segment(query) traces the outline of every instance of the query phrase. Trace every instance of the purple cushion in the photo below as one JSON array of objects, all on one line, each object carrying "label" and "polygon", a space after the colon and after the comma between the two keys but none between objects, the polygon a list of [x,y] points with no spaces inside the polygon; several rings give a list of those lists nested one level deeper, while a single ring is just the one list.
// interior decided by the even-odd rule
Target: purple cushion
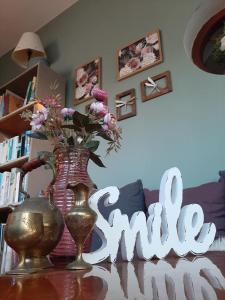
[{"label": "purple cushion", "polygon": [[[124,214],[128,215],[129,221],[132,216],[134,212],[141,211],[146,212],[145,200],[142,182],[140,179],[135,182],[130,183],[120,188],[120,193],[118,201],[113,205],[106,207],[104,205],[104,199],[101,199],[98,205],[99,210],[103,217],[107,220],[111,211],[116,209],[118,208],[120,209],[122,214]],[[96,232],[94,230],[93,234],[92,239],[91,251],[94,251],[100,247],[102,243],[100,238]]]},{"label": "purple cushion", "polygon": [[[225,236],[225,181],[221,176],[219,182],[212,182],[201,185],[196,187],[184,189],[183,194],[183,201],[182,206],[194,203],[198,204],[202,207],[204,214],[204,223],[211,222],[215,223],[217,229],[216,238]],[[151,191],[147,189],[144,189],[145,199],[145,203],[147,207],[151,204],[158,202],[159,198],[159,191],[155,190]]]}]

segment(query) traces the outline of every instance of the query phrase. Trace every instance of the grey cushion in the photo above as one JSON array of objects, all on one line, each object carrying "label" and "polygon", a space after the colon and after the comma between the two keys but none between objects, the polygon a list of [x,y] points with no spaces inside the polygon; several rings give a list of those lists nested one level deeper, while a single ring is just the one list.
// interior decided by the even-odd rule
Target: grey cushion
[{"label": "grey cushion", "polygon": [[[183,190],[183,201],[182,206],[187,205],[194,203],[198,204],[202,207],[204,214],[204,223],[211,222],[215,223],[217,231],[216,234],[216,238],[223,237],[225,236],[225,175],[225,171],[219,171],[220,179],[218,182],[211,182],[200,185],[200,186],[188,188]],[[154,203],[159,201],[159,190],[152,190],[144,189],[145,197],[145,201],[146,207]]]},{"label": "grey cushion", "polygon": [[[104,199],[101,199],[99,203],[99,210],[104,218],[107,220],[111,211],[116,209],[119,208],[123,214],[127,214],[129,219],[129,221],[134,212],[139,211],[147,212],[144,199],[144,194],[142,182],[141,180],[137,180],[137,181],[126,185],[119,189],[120,191],[120,195],[118,200],[114,205],[106,207],[104,205]],[[95,251],[96,249],[100,248],[101,244],[101,240],[98,235],[97,233],[93,232],[92,239],[91,251]]]}]

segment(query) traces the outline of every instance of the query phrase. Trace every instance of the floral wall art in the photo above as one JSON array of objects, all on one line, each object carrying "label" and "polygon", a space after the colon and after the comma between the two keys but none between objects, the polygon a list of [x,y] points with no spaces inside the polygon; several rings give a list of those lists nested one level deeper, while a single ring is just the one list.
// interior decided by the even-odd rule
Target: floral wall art
[{"label": "floral wall art", "polygon": [[163,59],[160,38],[160,33],[158,29],[154,31],[149,33],[144,37],[134,42],[123,48],[118,50],[117,57],[117,63],[118,67],[117,80],[121,80],[144,70],[162,62]]},{"label": "floral wall art", "polygon": [[101,58],[99,57],[92,61],[83,65],[79,67],[75,70],[75,95],[74,104],[77,105],[90,99],[93,98],[92,94],[92,90],[95,88],[101,88]]}]

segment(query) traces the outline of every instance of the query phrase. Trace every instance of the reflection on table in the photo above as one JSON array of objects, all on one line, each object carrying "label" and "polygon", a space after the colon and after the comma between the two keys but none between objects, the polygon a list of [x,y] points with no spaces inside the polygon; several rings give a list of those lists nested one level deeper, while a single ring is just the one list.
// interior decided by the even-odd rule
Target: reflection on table
[{"label": "reflection on table", "polygon": [[223,263],[223,257],[220,253],[220,256],[200,257],[186,259],[182,258],[178,259],[156,260],[147,262],[139,260],[132,263],[119,262],[115,264],[106,263],[98,265],[94,265],[92,271],[69,271],[58,268],[46,270],[37,274],[27,275],[22,277],[18,276],[11,276],[7,275],[0,277],[0,300],[15,300],[19,299],[26,300],[33,299],[63,300],[82,299],[94,300],[109,299],[116,300],[125,299],[168,300],[177,299],[181,300],[185,299],[192,300],[214,300],[225,299],[225,263]]}]

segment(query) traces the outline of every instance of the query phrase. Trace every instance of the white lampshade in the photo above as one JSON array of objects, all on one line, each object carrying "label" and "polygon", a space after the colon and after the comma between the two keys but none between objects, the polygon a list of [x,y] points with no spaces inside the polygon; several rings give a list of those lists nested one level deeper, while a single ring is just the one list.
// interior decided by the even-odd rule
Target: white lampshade
[{"label": "white lampshade", "polygon": [[200,31],[204,28],[205,24],[217,14],[221,11],[225,9],[225,1],[223,0],[202,0],[198,6],[195,10],[188,23],[185,31],[184,38],[184,45],[185,51],[188,57],[192,60],[193,60],[192,53],[193,47],[196,39]]},{"label": "white lampshade", "polygon": [[28,66],[30,58],[31,59],[37,57],[42,57],[46,58],[46,54],[40,39],[38,35],[36,33],[32,32],[25,32],[21,37],[18,43],[11,56],[14,61],[22,67],[25,68]]}]

